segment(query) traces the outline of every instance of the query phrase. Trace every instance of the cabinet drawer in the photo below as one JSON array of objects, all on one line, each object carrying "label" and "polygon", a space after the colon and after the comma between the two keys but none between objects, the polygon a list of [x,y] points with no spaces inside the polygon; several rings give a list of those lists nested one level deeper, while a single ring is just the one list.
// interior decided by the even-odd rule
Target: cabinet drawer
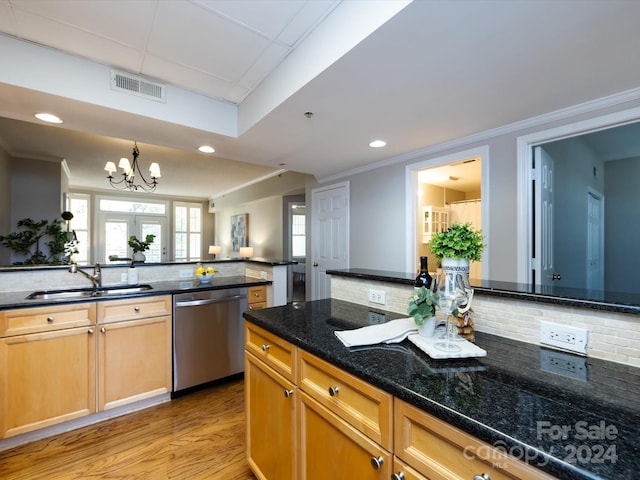
[{"label": "cabinet drawer", "polygon": [[299,353],[298,382],[299,387],[325,406],[383,447],[388,450],[392,450],[392,396],[369,384],[300,349]]},{"label": "cabinet drawer", "polygon": [[43,332],[96,324],[96,304],[92,303],[82,303],[12,310],[0,311],[0,336],[13,336],[25,334]]},{"label": "cabinet drawer", "polygon": [[172,303],[171,296],[152,296],[148,297],[138,297],[131,299],[116,300],[99,302],[97,306],[98,323],[108,323],[135,319],[152,317],[168,315],[172,315]]},{"label": "cabinet drawer", "polygon": [[249,303],[248,306],[249,310],[254,310],[266,308],[266,302],[256,302],[254,303]]},{"label": "cabinet drawer", "polygon": [[253,354],[271,367],[287,379],[295,383],[294,372],[297,349],[290,343],[280,338],[249,322],[245,322],[245,349]]},{"label": "cabinet drawer", "polygon": [[451,480],[466,480],[485,473],[493,480],[510,479],[535,480],[555,478],[542,471],[504,453],[435,417],[400,400],[395,399],[394,408],[394,435],[395,441],[394,454],[426,477],[435,479],[444,478]]},{"label": "cabinet drawer", "polygon": [[[256,286],[248,287],[248,301],[249,305],[260,304],[258,303],[266,302],[267,298],[266,297],[266,285]],[[265,308],[263,307],[255,307],[258,308]]]}]

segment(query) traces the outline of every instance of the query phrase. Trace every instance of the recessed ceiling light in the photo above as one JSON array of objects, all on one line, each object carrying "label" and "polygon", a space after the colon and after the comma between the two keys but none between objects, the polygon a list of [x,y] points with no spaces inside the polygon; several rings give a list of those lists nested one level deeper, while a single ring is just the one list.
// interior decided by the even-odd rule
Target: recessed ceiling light
[{"label": "recessed ceiling light", "polygon": [[55,115],[47,113],[38,113],[34,116],[40,120],[51,123],[63,123],[63,122],[60,118]]},{"label": "recessed ceiling light", "polygon": [[199,147],[198,150],[203,153],[214,153],[215,151],[216,150],[212,147],[207,145],[203,145]]},{"label": "recessed ceiling light", "polygon": [[386,142],[382,140],[375,140],[369,143],[370,148],[371,147],[374,148],[378,148],[386,146]]}]

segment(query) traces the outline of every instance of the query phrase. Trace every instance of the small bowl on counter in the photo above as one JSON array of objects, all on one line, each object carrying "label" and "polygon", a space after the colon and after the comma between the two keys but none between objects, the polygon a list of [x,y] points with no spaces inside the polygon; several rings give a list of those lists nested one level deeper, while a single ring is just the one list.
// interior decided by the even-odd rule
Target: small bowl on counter
[{"label": "small bowl on counter", "polygon": [[205,273],[201,274],[195,274],[195,275],[201,283],[210,282],[210,281],[215,274],[214,273],[206,274],[208,273]]}]

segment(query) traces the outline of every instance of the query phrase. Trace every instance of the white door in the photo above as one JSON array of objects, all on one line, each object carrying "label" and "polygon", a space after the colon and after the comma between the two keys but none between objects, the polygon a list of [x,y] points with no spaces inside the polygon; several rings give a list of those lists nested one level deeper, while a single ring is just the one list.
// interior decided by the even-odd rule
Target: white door
[{"label": "white door", "polygon": [[345,269],[349,267],[349,182],[342,183],[312,190],[311,253],[311,284],[312,300],[327,298],[331,297],[330,286],[330,276],[326,275],[326,270],[337,269]]},{"label": "white door", "polygon": [[587,289],[600,291],[604,290],[604,195],[590,188],[587,194],[588,217],[587,222]]},{"label": "white door", "polygon": [[534,215],[535,223],[534,256],[535,284],[540,285],[551,285],[554,279],[554,227],[554,161],[541,146],[534,147],[535,181],[534,193],[535,197],[535,210]]}]

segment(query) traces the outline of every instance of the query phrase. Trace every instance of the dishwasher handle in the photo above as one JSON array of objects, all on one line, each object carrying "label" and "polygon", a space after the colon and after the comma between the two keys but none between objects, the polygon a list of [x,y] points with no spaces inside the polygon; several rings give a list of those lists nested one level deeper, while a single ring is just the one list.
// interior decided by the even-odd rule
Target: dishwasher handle
[{"label": "dishwasher handle", "polygon": [[234,295],[221,298],[211,299],[190,300],[186,301],[176,301],[175,304],[176,307],[186,307],[206,305],[244,299],[247,296],[243,295]]}]

